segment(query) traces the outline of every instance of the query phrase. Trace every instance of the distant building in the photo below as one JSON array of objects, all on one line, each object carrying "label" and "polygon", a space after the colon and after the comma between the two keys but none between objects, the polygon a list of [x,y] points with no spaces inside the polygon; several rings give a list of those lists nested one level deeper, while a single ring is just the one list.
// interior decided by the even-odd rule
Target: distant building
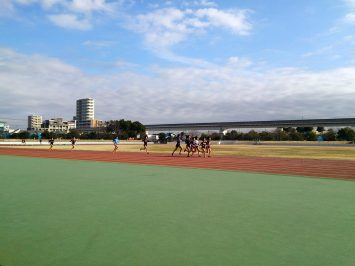
[{"label": "distant building", "polygon": [[95,102],[93,98],[84,98],[86,99],[81,99],[77,100],[76,105],[76,116],[74,116],[74,120],[76,120],[76,126],[78,131],[81,132],[88,132],[97,131],[101,128],[104,127],[104,122],[100,120],[95,119]]},{"label": "distant building", "polygon": [[93,98],[84,98],[86,99],[81,99],[77,100],[76,107],[76,114],[75,119],[78,121],[86,121],[93,120],[95,115],[94,108],[94,103],[95,103]]},{"label": "distant building", "polygon": [[41,129],[42,121],[42,116],[38,115],[32,115],[28,116],[28,126],[27,130],[34,131],[39,130]]},{"label": "distant building", "polygon": [[92,119],[93,120],[80,121],[76,121],[77,123],[77,129],[82,130],[86,130],[98,128],[104,127],[104,122],[102,120]]},{"label": "distant building", "polygon": [[9,132],[10,128],[8,124],[6,122],[2,121],[0,121],[0,131],[1,133],[8,132]]},{"label": "distant building", "polygon": [[53,119],[45,120],[42,124],[41,130],[44,131],[60,133],[69,133],[70,130],[76,128],[76,121],[64,121],[63,118],[51,118]]},{"label": "distant building", "polygon": [[9,133],[10,129],[9,125],[5,122],[4,121],[0,121],[0,138],[5,138]]}]

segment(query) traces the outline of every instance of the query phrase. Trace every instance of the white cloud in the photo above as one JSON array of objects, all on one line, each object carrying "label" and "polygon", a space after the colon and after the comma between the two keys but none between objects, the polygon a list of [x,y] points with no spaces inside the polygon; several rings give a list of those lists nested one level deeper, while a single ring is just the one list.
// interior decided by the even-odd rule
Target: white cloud
[{"label": "white cloud", "polygon": [[327,53],[331,52],[334,48],[333,44],[328,46],[322,47],[314,51],[305,53],[304,55],[303,53],[303,57],[308,57],[317,56]]},{"label": "white cloud", "polygon": [[349,11],[351,11],[345,15],[343,20],[344,20],[345,24],[346,23],[352,24],[355,23],[355,0],[344,0],[345,4],[349,7]]},{"label": "white cloud", "polygon": [[105,48],[110,47],[118,43],[114,41],[103,40],[91,41],[93,40],[88,40],[82,43],[85,46],[99,48]]},{"label": "white cloud", "polygon": [[114,12],[114,6],[111,2],[104,0],[74,0],[69,2],[66,5],[69,10],[73,12],[80,13],[105,12],[104,13]]},{"label": "white cloud", "polygon": [[345,15],[344,20],[346,23],[355,23],[355,12],[351,12],[353,13],[349,13]]},{"label": "white cloud", "polygon": [[115,61],[113,65],[114,67],[126,69],[136,67],[137,65],[126,61],[124,60],[118,60],[116,61]]},{"label": "white cloud", "polygon": [[[192,67],[166,68],[157,67],[147,74],[130,71],[109,75],[89,75],[57,59],[38,55],[28,55],[20,54],[8,49],[0,49],[0,114],[5,117],[23,118],[25,123],[26,115],[33,113],[42,114],[45,118],[58,117],[71,118],[75,112],[75,99],[91,96],[96,100],[96,116],[102,120],[122,118],[140,121],[147,124],[152,123],[197,122],[230,121],[286,119],[298,119],[302,114],[307,118],[321,118],[351,116],[355,113],[354,97],[355,85],[355,67],[333,69],[322,71],[307,71],[295,68],[270,69],[256,70],[250,65],[243,63],[238,68],[232,66],[248,59],[232,58],[224,65],[201,68]],[[118,60],[118,67],[129,63]]]},{"label": "white cloud", "polygon": [[235,68],[246,68],[252,65],[252,61],[246,58],[235,57],[231,57],[229,58],[228,59],[228,66]]},{"label": "white cloud", "polygon": [[41,3],[42,7],[46,9],[49,9],[56,5],[61,4],[59,3],[63,3],[66,1],[58,0],[42,0]]},{"label": "white cloud", "polygon": [[344,1],[347,5],[351,7],[355,7],[355,0],[344,0]]},{"label": "white cloud", "polygon": [[195,1],[183,1],[182,5],[185,6],[189,7],[194,6],[211,7],[216,7],[218,6],[216,2],[205,0],[197,0]]},{"label": "white cloud", "polygon": [[112,14],[117,10],[121,3],[121,1],[95,0],[11,0],[0,0],[1,5],[3,1],[7,10],[11,10],[13,12],[17,7],[33,5],[39,5],[45,11],[51,13],[51,14],[47,16],[55,25],[66,28],[81,30],[89,30],[92,26],[93,14],[99,14],[103,15]]},{"label": "white cloud", "polygon": [[196,2],[196,5],[198,5],[210,7],[216,7],[217,5],[215,2],[206,0],[202,0],[198,1],[194,1]]},{"label": "white cloud", "polygon": [[38,4],[44,8],[49,9],[53,7],[59,7],[63,9],[68,12],[69,11],[75,13],[81,13],[104,12],[112,12],[117,5],[119,3],[105,0],[13,0],[12,2],[19,5],[25,5]]},{"label": "white cloud", "polygon": [[80,19],[79,19],[77,15],[69,14],[60,14],[58,15],[50,15],[48,16],[49,20],[53,22],[56,25],[64,28],[80,30],[90,30],[92,26],[89,20],[85,19],[86,18]]},{"label": "white cloud", "polygon": [[179,56],[175,55],[170,49],[175,45],[185,41],[194,34],[202,33],[214,28],[223,28],[228,30],[237,35],[246,35],[250,33],[252,26],[248,19],[249,11],[236,9],[232,10],[222,10],[214,8],[184,9],[180,9],[175,7],[164,8],[156,9],[148,13],[130,17],[125,26],[130,29],[143,35],[146,47],[150,49],[162,58],[178,61],[189,61]]},{"label": "white cloud", "polygon": [[13,2],[12,4],[12,0],[0,0],[0,17],[3,16],[8,16],[13,13],[15,8],[14,7]]},{"label": "white cloud", "polygon": [[214,8],[209,8],[207,9],[200,9],[196,11],[196,16],[201,19],[205,19],[207,22],[207,26],[221,27],[232,31],[233,33],[241,35],[248,35],[252,28],[251,24],[247,21],[248,14],[248,10],[231,10],[225,11]]}]

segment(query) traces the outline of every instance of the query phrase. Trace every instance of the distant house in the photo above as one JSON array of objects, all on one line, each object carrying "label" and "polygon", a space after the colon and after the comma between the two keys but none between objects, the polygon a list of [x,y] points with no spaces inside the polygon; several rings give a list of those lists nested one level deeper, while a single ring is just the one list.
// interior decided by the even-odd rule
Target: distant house
[{"label": "distant house", "polygon": [[76,121],[64,121],[63,118],[51,118],[53,119],[46,120],[42,123],[40,131],[44,131],[59,133],[69,133],[70,130],[76,128]]}]

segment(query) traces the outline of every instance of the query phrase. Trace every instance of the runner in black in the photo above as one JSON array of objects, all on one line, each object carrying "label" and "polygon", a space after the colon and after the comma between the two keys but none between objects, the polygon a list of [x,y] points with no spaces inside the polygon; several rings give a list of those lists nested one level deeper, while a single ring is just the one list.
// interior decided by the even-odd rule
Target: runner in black
[{"label": "runner in black", "polygon": [[179,147],[180,149],[179,155],[181,155],[182,150],[181,143],[181,138],[179,133],[177,136],[175,149],[174,150],[172,153],[172,155],[173,157],[175,152]]}]

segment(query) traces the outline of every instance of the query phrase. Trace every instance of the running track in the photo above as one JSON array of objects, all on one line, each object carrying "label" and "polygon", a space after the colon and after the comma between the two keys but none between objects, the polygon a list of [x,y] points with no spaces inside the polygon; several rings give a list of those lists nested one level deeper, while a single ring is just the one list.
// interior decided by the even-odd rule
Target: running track
[{"label": "running track", "polygon": [[24,156],[33,157],[58,158],[62,159],[83,160],[103,161],[108,162],[127,163],[153,165],[198,168],[204,168],[226,170],[230,170],[279,174],[307,176],[335,178],[340,179],[348,179],[355,180],[355,161],[335,160],[301,159],[277,158],[253,157],[229,156],[219,156],[208,158],[203,158],[197,157],[187,158],[186,155],[182,156],[177,155],[173,157],[170,155],[158,153],[145,154],[144,152],[139,153],[131,152],[119,152],[113,155],[111,152],[95,151],[76,151],[54,150],[52,151],[40,149],[0,148],[0,155]]}]

